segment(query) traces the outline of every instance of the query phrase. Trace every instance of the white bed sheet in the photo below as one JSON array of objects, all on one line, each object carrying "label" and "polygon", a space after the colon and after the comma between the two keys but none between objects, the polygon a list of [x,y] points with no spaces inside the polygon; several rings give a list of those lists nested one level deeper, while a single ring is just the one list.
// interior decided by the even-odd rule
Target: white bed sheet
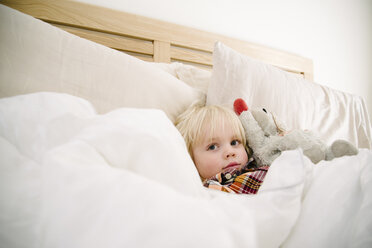
[{"label": "white bed sheet", "polygon": [[272,165],[259,194],[253,196],[228,194],[203,188],[181,137],[164,113],[159,110],[121,108],[103,115],[97,115],[91,104],[84,100],[70,95],[53,93],[37,93],[0,99],[0,240],[3,247],[207,247],[279,247],[331,247],[371,247],[372,215],[372,155],[370,150],[361,149],[359,155],[321,163],[315,166],[298,150],[283,153]]}]

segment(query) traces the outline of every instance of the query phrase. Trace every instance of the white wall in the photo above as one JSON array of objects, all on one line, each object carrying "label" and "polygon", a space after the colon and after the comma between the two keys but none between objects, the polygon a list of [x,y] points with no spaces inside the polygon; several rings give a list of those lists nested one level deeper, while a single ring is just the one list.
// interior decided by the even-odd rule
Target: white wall
[{"label": "white wall", "polygon": [[359,95],[365,99],[369,110],[370,117],[372,117],[372,0],[239,0],[102,0],[78,0],[80,1],[141,15],[221,34],[265,45],[304,56],[313,60],[314,64],[314,81],[332,88]]}]

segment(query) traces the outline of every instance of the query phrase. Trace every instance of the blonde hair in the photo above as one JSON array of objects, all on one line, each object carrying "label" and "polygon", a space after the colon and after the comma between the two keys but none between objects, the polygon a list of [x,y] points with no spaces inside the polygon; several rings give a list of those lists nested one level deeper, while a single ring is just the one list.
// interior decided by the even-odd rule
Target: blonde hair
[{"label": "blonde hair", "polygon": [[[242,125],[237,115],[230,109],[222,106],[216,105],[210,105],[204,106],[204,104],[197,103],[189,107],[187,110],[177,117],[175,124],[177,128],[180,132],[184,138],[189,152],[192,158],[193,158],[192,150],[193,146],[201,143],[206,138],[212,138],[215,134],[216,130],[220,127],[224,128],[227,126],[231,127],[236,137],[240,139],[242,143],[247,149],[246,144],[245,133]],[[205,131],[207,127],[209,129],[209,133],[211,137],[205,137]]]}]

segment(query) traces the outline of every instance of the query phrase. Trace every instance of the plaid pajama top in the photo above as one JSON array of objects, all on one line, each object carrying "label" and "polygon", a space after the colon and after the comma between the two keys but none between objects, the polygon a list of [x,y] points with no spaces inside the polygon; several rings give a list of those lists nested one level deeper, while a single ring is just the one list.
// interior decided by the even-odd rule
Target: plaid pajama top
[{"label": "plaid pajama top", "polygon": [[207,179],[203,182],[204,186],[208,188],[219,190],[224,192],[242,194],[256,194],[263,182],[267,172],[270,166],[252,167],[249,162],[246,166],[241,169],[230,171],[222,172],[211,178]]}]

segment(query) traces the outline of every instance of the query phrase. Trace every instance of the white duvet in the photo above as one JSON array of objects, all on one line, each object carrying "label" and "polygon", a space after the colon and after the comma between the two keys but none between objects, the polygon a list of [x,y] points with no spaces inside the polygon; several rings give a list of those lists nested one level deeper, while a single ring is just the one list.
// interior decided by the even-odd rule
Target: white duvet
[{"label": "white duvet", "polygon": [[233,195],[203,188],[185,146],[182,138],[163,112],[150,109],[118,109],[103,115],[97,115],[91,104],[84,100],[67,94],[47,93],[37,93],[0,99],[0,247],[197,247],[372,247],[372,151],[362,148],[357,156],[345,157],[314,165],[298,150],[283,153],[272,165],[258,195]]}]

